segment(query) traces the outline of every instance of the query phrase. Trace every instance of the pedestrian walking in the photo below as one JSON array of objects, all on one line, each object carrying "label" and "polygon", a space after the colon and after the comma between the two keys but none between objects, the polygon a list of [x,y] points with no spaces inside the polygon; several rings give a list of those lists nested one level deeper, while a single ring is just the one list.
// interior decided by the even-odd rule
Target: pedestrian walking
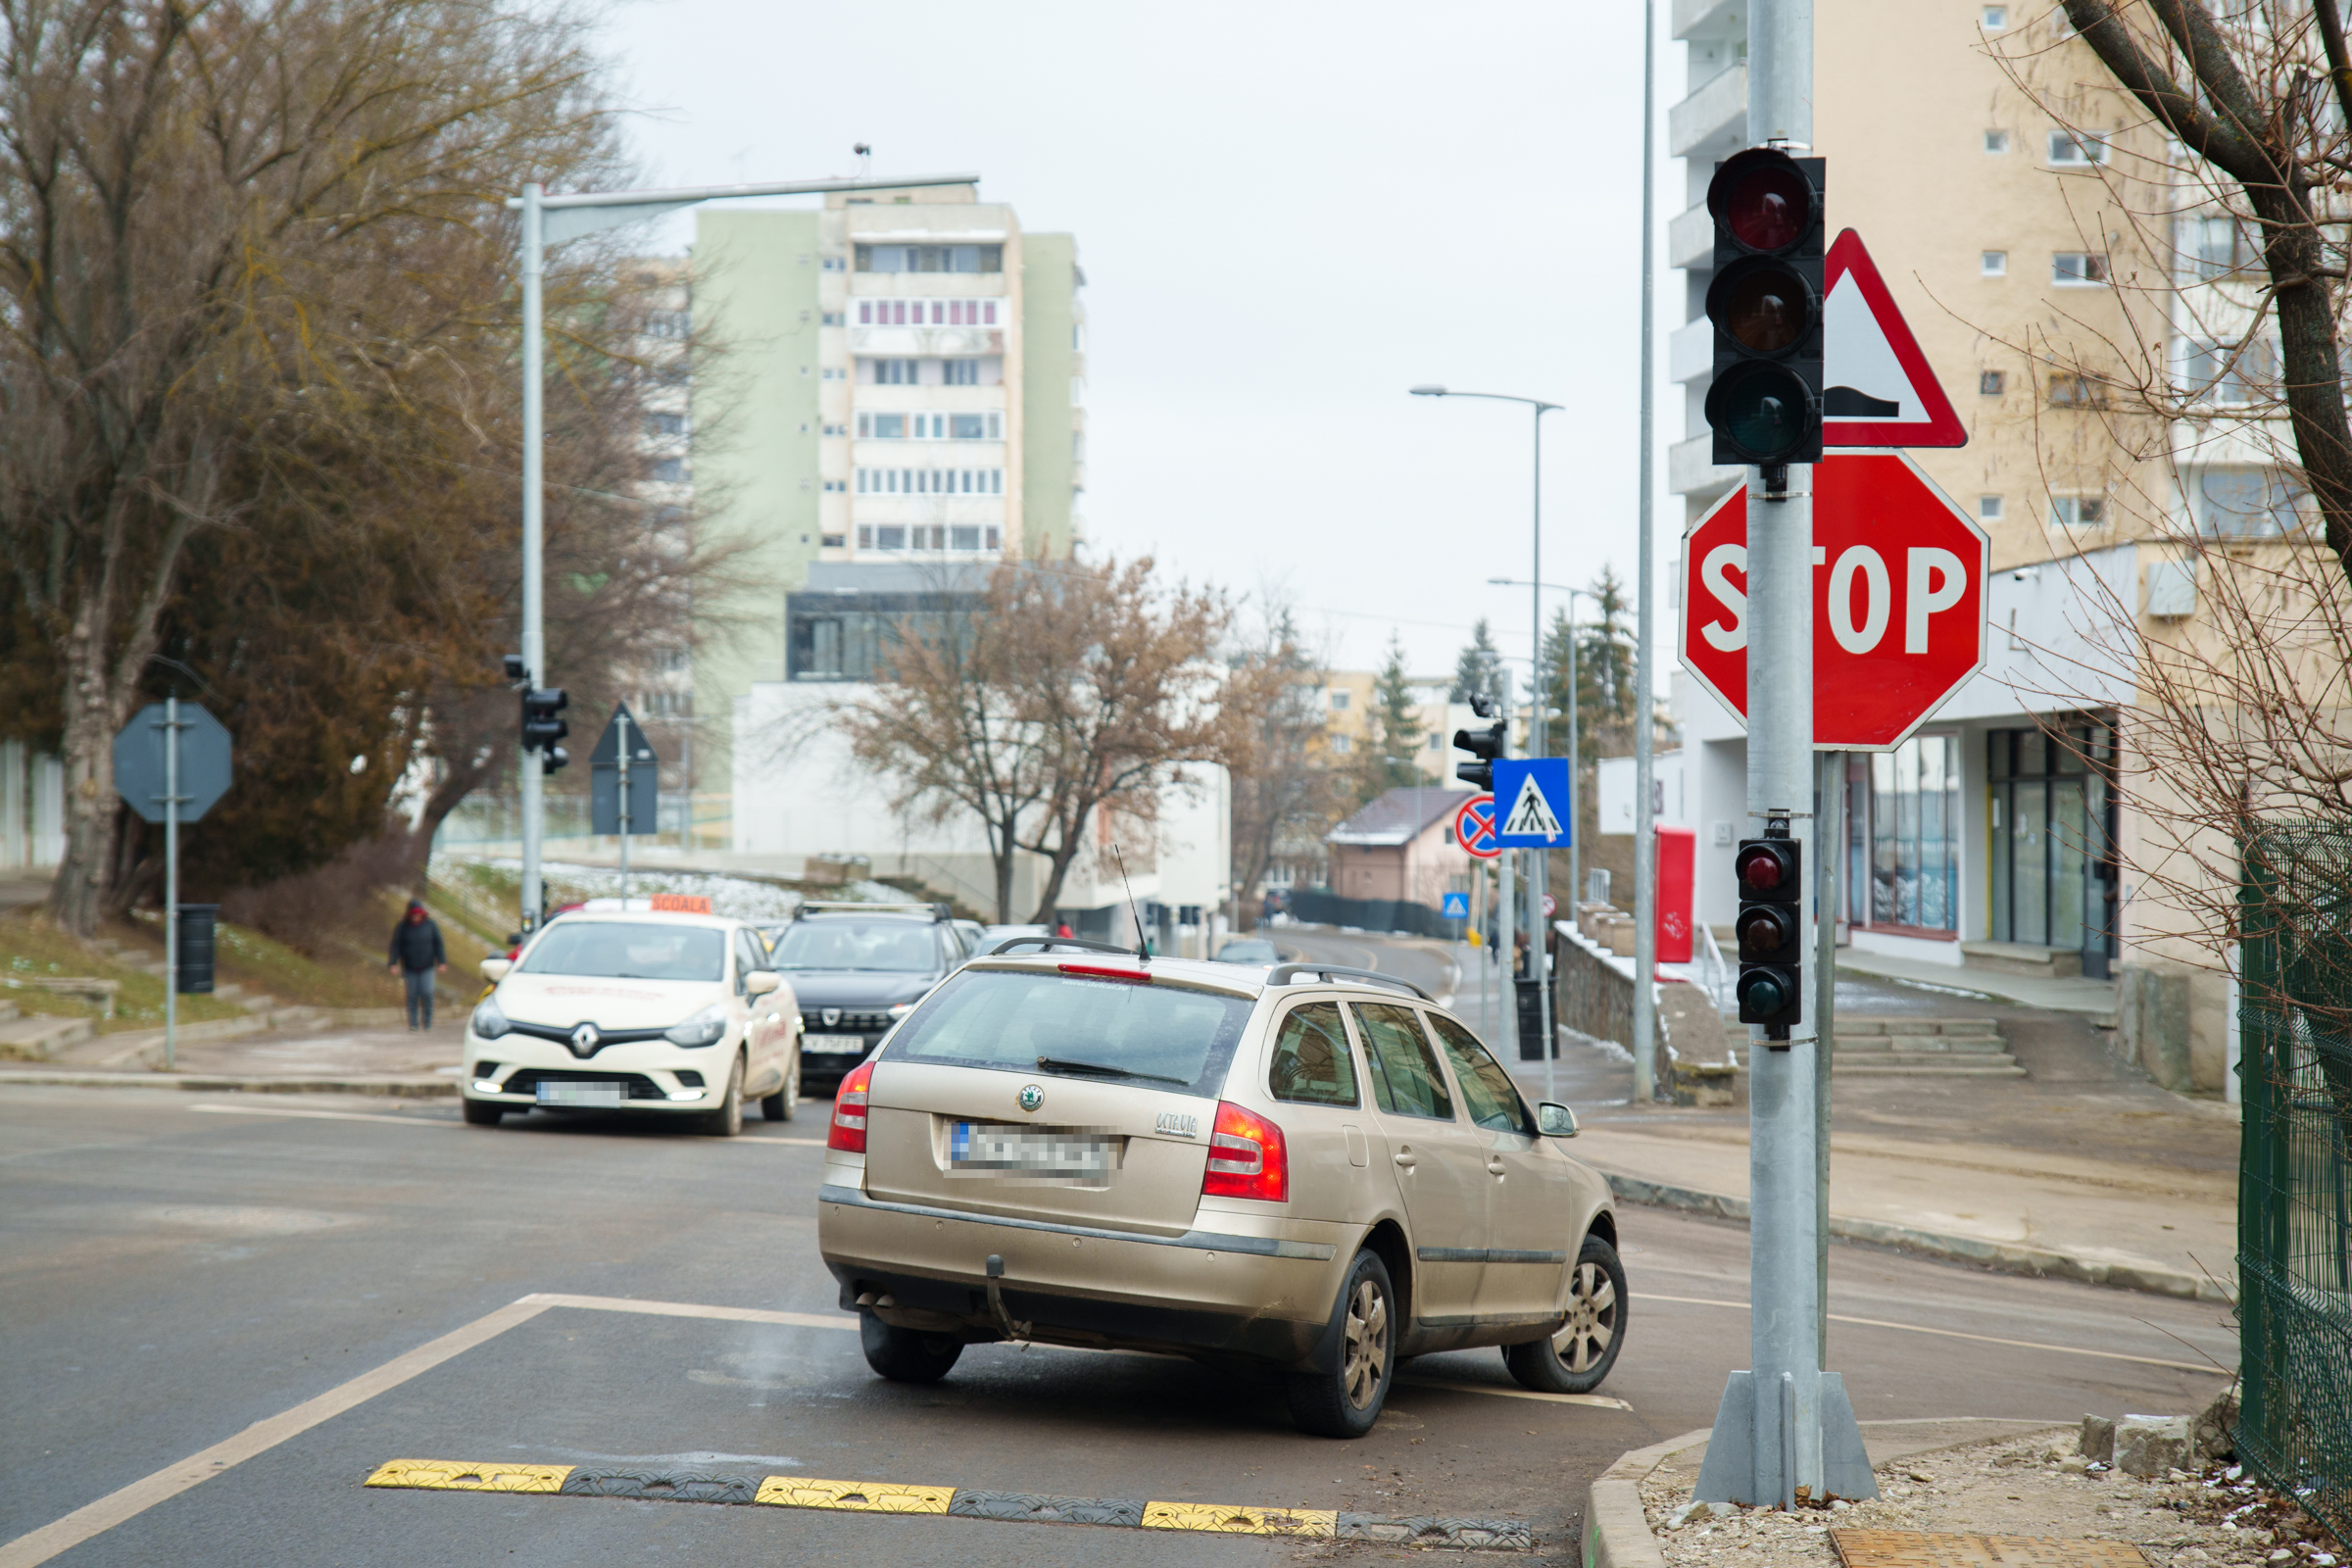
[{"label": "pedestrian walking", "polygon": [[448,970],[446,952],[441,934],[420,901],[413,898],[391,938],[388,966],[403,975],[409,1030],[431,1029],[433,1019],[434,982],[436,973]]}]

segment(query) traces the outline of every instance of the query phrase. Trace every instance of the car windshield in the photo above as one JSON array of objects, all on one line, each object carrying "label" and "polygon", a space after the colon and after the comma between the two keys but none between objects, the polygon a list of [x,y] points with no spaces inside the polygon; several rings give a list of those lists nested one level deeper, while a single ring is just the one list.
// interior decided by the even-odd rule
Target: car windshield
[{"label": "car windshield", "polygon": [[940,969],[939,947],[932,924],[906,921],[820,918],[793,922],[783,928],[772,952],[772,967],[785,970],[850,970],[930,974]]},{"label": "car windshield", "polygon": [[1241,1031],[1254,1004],[1245,997],[1035,971],[967,970],[950,979],[904,1023],[883,1055],[890,1058],[1038,1074],[1133,1081],[1205,1097],[1219,1094]]},{"label": "car windshield", "polygon": [[1216,954],[1217,961],[1230,963],[1270,964],[1278,961],[1279,954],[1271,942],[1253,939],[1228,942]]},{"label": "car windshield", "polygon": [[668,981],[718,982],[724,975],[724,933],[709,927],[570,919],[551,925],[520,962],[522,972]]}]

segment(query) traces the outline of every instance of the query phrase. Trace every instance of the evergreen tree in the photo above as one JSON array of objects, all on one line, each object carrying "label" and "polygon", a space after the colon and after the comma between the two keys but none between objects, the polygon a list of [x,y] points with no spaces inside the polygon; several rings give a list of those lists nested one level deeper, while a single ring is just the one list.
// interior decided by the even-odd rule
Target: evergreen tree
[{"label": "evergreen tree", "polygon": [[[1596,619],[1575,626],[1576,660],[1575,677],[1579,725],[1578,749],[1582,762],[1629,753],[1632,745],[1635,648],[1627,620],[1631,607],[1622,583],[1605,564],[1591,590],[1599,612]],[[1554,715],[1550,720],[1554,754],[1565,749],[1569,686],[1570,618],[1565,608],[1558,610],[1544,639],[1545,682]]]},{"label": "evergreen tree", "polygon": [[1367,804],[1389,790],[1428,782],[1416,760],[1427,734],[1419,721],[1418,703],[1407,673],[1400,639],[1393,632],[1391,648],[1374,684],[1363,752],[1357,760],[1357,804]]},{"label": "evergreen tree", "polygon": [[1473,695],[1493,695],[1498,693],[1501,658],[1493,641],[1488,620],[1483,617],[1475,624],[1473,642],[1458,655],[1456,670],[1448,699],[1451,703],[1468,703]]}]

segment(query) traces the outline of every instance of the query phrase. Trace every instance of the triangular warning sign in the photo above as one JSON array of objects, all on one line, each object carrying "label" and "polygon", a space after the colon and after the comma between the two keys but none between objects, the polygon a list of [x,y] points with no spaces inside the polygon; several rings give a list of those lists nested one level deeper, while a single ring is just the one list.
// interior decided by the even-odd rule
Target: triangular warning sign
[{"label": "triangular warning sign", "polygon": [[1838,235],[1826,256],[1824,317],[1824,445],[1830,447],[1958,447],[1966,444],[1967,434],[1856,232],[1849,228]]},{"label": "triangular warning sign", "polygon": [[1500,831],[1504,836],[1558,837],[1564,830],[1531,771],[1523,778],[1520,789]]}]

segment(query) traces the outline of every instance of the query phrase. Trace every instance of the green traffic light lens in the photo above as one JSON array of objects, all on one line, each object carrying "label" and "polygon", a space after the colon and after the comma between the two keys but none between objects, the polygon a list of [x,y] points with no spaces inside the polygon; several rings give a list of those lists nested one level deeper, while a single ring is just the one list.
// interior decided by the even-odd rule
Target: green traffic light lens
[{"label": "green traffic light lens", "polygon": [[1778,1013],[1788,1006],[1788,999],[1777,975],[1767,972],[1742,976],[1739,988],[1739,996],[1745,1011],[1761,1015]]},{"label": "green traffic light lens", "polygon": [[1742,368],[1717,381],[1707,394],[1705,412],[1708,422],[1759,462],[1782,462],[1807,445],[1815,420],[1815,399],[1805,381],[1788,368],[1777,365],[1761,364]]}]

